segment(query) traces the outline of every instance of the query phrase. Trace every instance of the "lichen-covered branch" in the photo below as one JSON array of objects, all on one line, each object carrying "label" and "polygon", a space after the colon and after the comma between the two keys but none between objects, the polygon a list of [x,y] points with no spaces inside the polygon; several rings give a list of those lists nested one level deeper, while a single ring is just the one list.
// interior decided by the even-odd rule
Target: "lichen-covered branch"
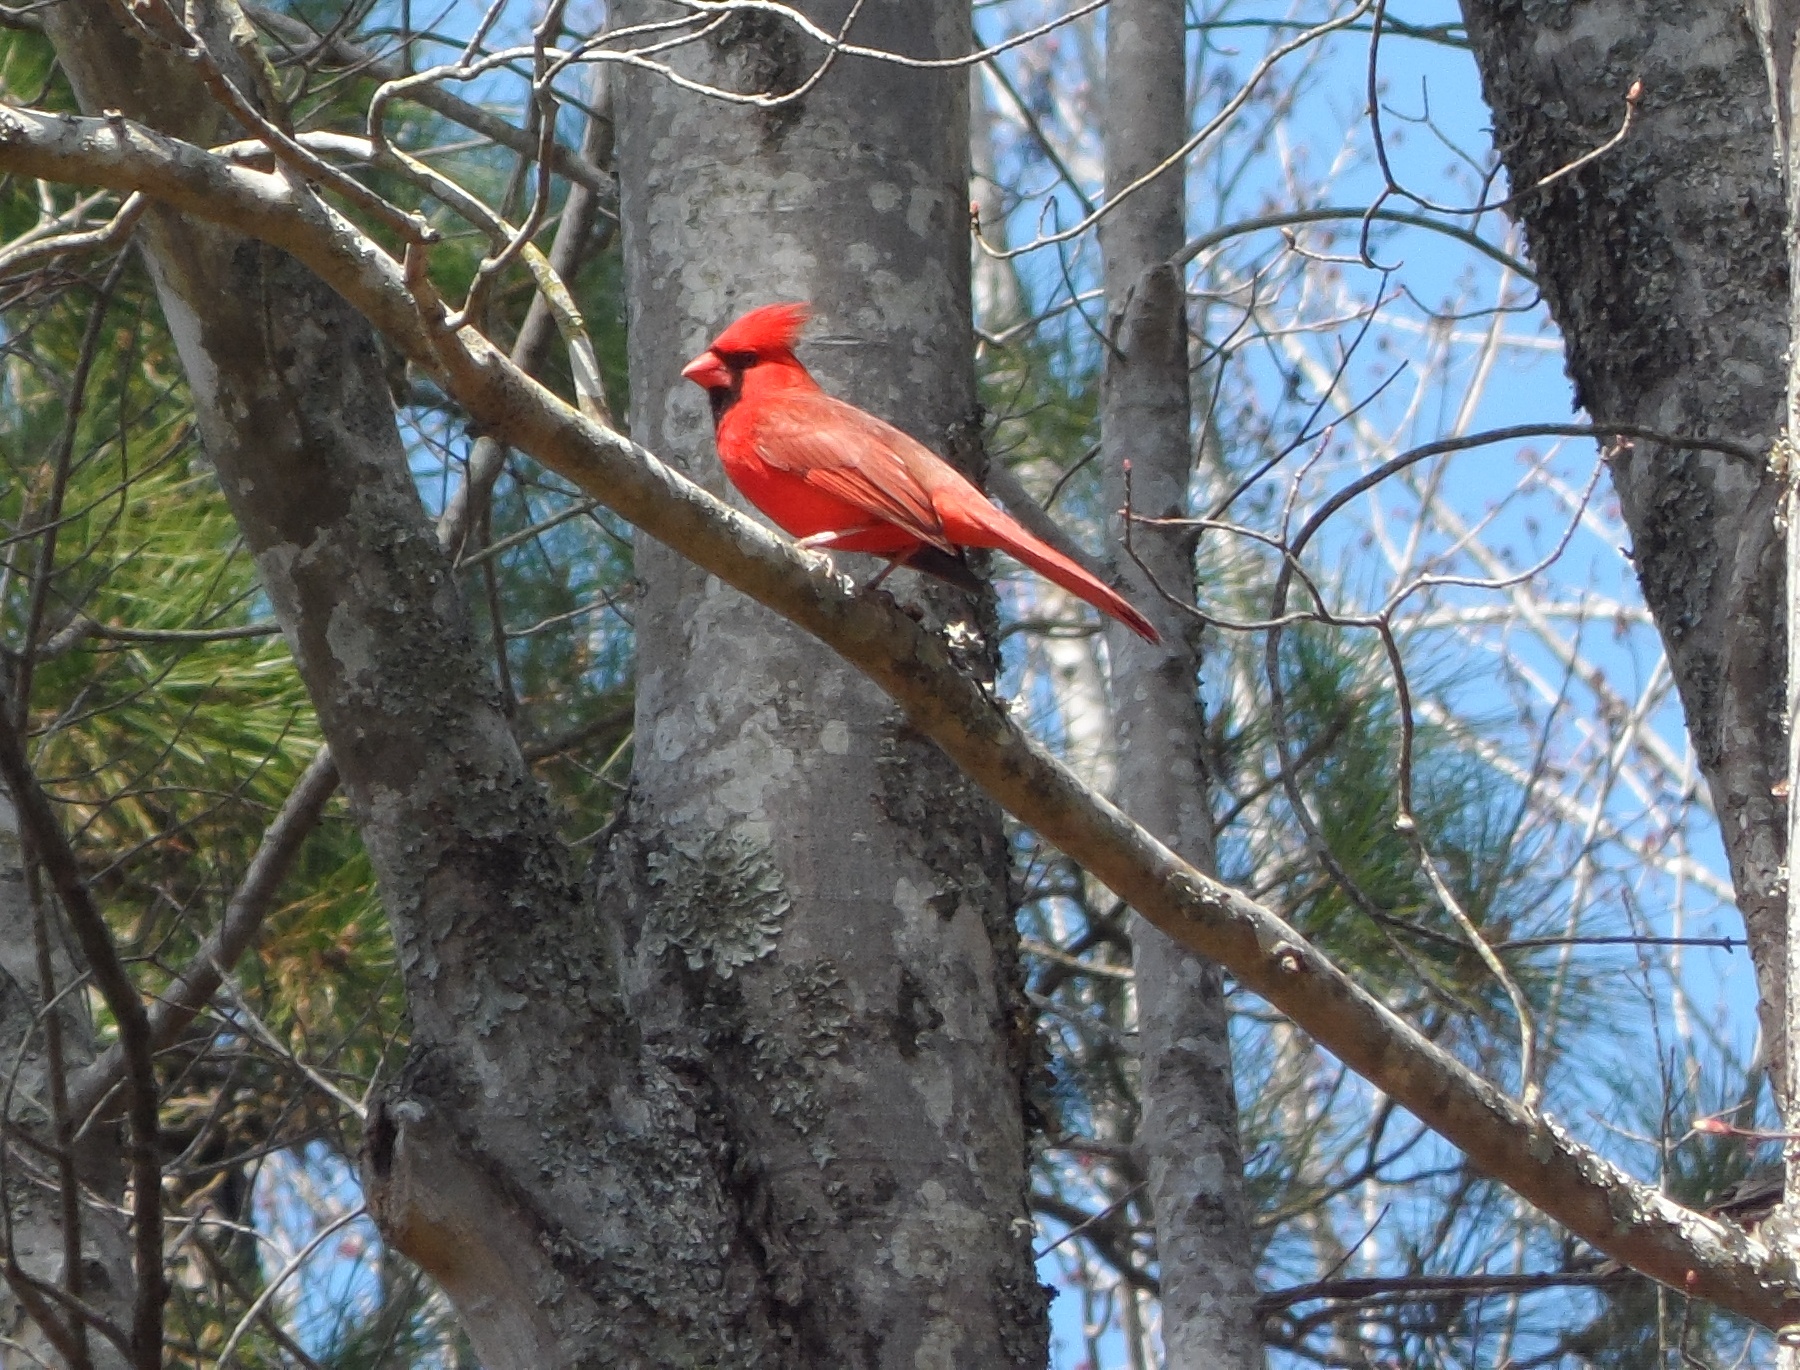
[{"label": "lichen-covered branch", "polygon": [[270,177],[209,164],[206,152],[101,119],[67,119],[9,110],[0,113],[0,170],[145,192],[294,253],[412,356],[427,357],[453,396],[486,431],[529,454],[703,568],[820,637],[878,683],[983,788],[1182,944],[1219,961],[1342,1059],[1467,1153],[1473,1162],[1597,1248],[1647,1274],[1771,1327],[1800,1319],[1800,1293],[1791,1264],[1736,1226],[1687,1211],[1573,1140],[1557,1124],[1509,1099],[1377,1002],[1266,908],[1196,871],[1076,779],[1016,724],[1005,707],[959,670],[945,642],[878,596],[860,596],[847,581],[819,577],[816,561],[675,473],[646,450],[594,423],[514,368],[479,332],[447,330],[441,306],[417,307],[398,266],[338,215]]}]

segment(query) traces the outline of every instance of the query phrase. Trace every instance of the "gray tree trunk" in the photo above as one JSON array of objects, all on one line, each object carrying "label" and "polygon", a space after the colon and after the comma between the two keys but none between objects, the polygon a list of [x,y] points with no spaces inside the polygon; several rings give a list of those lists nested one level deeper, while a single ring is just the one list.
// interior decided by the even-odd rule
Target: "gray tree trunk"
[{"label": "gray tree trunk", "polygon": [[[283,254],[167,212],[151,211],[143,231],[160,298],[193,388],[201,434],[313,699],[379,878],[405,971],[414,1042],[402,1076],[373,1111],[368,1134],[370,1202],[390,1239],[443,1282],[489,1367],[574,1365],[589,1355],[603,1301],[616,1321],[655,1320],[648,1295],[679,1287],[681,1246],[706,1240],[697,1225],[672,1217],[663,1231],[667,1263],[624,1310],[608,1297],[623,1279],[608,1244],[655,1218],[641,1172],[623,1189],[639,1202],[617,1203],[588,1157],[662,1155],[663,1138],[633,1143],[644,1116],[604,932],[588,914],[544,800],[525,768],[468,629],[454,582],[410,479],[381,365],[367,326],[343,301]],[[189,67],[139,43],[103,0],[57,6],[46,25],[85,107],[112,108],[198,143],[220,141],[219,116]],[[704,1193],[704,1179],[682,1173],[683,1184]],[[232,52],[215,26],[212,51]]]},{"label": "gray tree trunk", "polygon": [[[1546,298],[1561,328],[1578,400],[1593,417],[1769,448],[1785,422],[1789,331],[1786,199],[1775,159],[1764,63],[1742,9],[1705,0],[1677,0],[1653,6],[1594,0],[1550,10],[1497,0],[1465,0],[1463,9],[1493,119],[1495,140],[1515,190],[1528,187],[1603,142],[1619,128],[1629,85],[1641,77],[1644,95],[1623,145],[1540,191],[1526,190],[1517,207]],[[1777,792],[1785,771],[1783,554],[1775,519],[1784,483],[1766,466],[1711,452],[1638,440],[1611,463],[1643,591],[1660,630],[1725,843],[1758,979],[1763,1033],[1777,1090],[1785,1091],[1788,1027],[1786,972],[1786,812]]]},{"label": "gray tree trunk", "polygon": [[[370,1116],[364,1172],[371,1206],[386,1235],[444,1284],[489,1369],[587,1364],[1033,1364],[1044,1360],[1043,1302],[1030,1263],[1021,1096],[1024,1063],[997,816],[870,692],[736,604],[675,558],[647,551],[638,799],[603,859],[600,903],[585,895],[507,725],[451,575],[411,483],[380,364],[363,323],[282,253],[156,212],[145,230],[160,293],[195,391],[202,433],[331,742],[396,930],[413,1022],[412,1052]],[[834,156],[862,158],[853,187],[874,229],[814,239],[824,265],[805,277],[874,354],[863,399],[947,423],[968,413],[965,123],[956,79],[922,82],[874,135],[860,129],[868,84],[811,97],[836,118],[688,105],[683,118],[722,121],[751,148],[807,129],[810,172]],[[47,24],[87,108],[113,108],[201,144],[219,141],[207,98],[187,68],[139,47],[100,0],[59,5]],[[676,394],[673,370],[733,305],[723,294],[688,300],[638,233],[640,413]],[[728,279],[750,282],[775,242],[738,236]],[[794,57],[750,25],[737,59]],[[693,452],[704,451],[698,392],[677,402]],[[944,159],[878,161],[892,148],[943,145]],[[710,246],[720,264],[737,226],[722,219]],[[947,13],[935,32],[961,43],[968,25]],[[796,194],[753,165],[759,194]],[[634,113],[670,115],[651,90]],[[635,149],[670,135],[651,124]]]},{"label": "gray tree trunk", "polygon": [[[1221,970],[1135,916],[1132,925],[1141,1058],[1142,1142],[1156,1224],[1165,1348],[1170,1366],[1253,1367],[1264,1362],[1254,1311],[1256,1281]],[[1189,369],[1183,273],[1170,264],[1185,241],[1183,174],[1178,169],[1134,191],[1101,225],[1109,340],[1100,413],[1109,507],[1125,504],[1124,463],[1130,462],[1133,512],[1156,517],[1187,515],[1191,460]],[[1202,871],[1216,869],[1198,690],[1199,626],[1163,611],[1145,574],[1121,554],[1114,559],[1136,602],[1158,622],[1166,641],[1154,647],[1115,627],[1109,628],[1121,807]],[[1108,201],[1179,149],[1187,134],[1184,15],[1182,0],[1115,0],[1107,13],[1106,172]],[[1136,528],[1133,546],[1161,587],[1187,603],[1195,596],[1191,542],[1182,530]]]},{"label": "gray tree trunk", "polygon": [[[870,682],[821,645],[653,542],[639,538],[637,765],[628,819],[615,839],[605,888],[630,910],[631,1006],[651,1048],[690,1071],[733,1158],[743,1236],[759,1251],[768,1308],[794,1331],[788,1364],[1038,1366],[1046,1356],[1043,1302],[1030,1259],[1023,1087],[1031,1046],[1020,986],[999,814]],[[738,312],[767,301],[811,298],[819,314],[801,354],[825,384],[954,456],[975,417],[969,302],[967,77],[847,58],[799,103],[767,112],[710,101],[638,73],[620,82],[618,155],[630,310],[634,434],[715,492],[728,492],[714,457],[706,397],[677,373]],[[716,42],[681,54],[688,76],[740,91],[792,89],[820,54],[748,13],[727,22]],[[968,50],[968,7],[939,0],[903,10],[872,6],[857,23],[858,42],[929,58]],[[835,29],[845,7],[818,6],[811,17]],[[876,563],[840,556],[842,567],[867,576]],[[968,605],[931,591],[949,611],[968,617]],[[661,12],[633,5],[621,23]]]},{"label": "gray tree trunk", "polygon": [[[1791,225],[1800,222],[1800,104],[1796,103],[1795,78],[1800,75],[1800,6],[1789,0],[1753,0],[1749,9],[1767,69],[1776,165],[1785,187],[1789,241],[1790,330],[1800,318],[1800,270],[1796,270]],[[1789,1135],[1783,1151],[1786,1168],[1784,1201],[1764,1230],[1791,1254],[1800,1247],[1800,1074],[1800,1049],[1793,1021],[1780,1024],[1787,1048],[1784,1087],[1784,1126]],[[1786,622],[1792,625],[1800,614],[1800,536],[1794,531],[1796,477],[1794,435],[1800,428],[1800,360],[1789,355],[1786,388],[1785,441],[1772,464],[1774,477],[1785,482]],[[1790,721],[1786,765],[1789,788],[1800,775],[1800,730],[1790,726],[1800,699],[1800,635],[1788,633],[1787,717]],[[1787,890],[1786,984],[1800,983],[1800,882],[1789,880]],[[1800,1346],[1782,1337],[1778,1355],[1782,1370],[1800,1367]],[[1789,804],[1787,851],[1800,849],[1795,823],[1800,805]]]}]

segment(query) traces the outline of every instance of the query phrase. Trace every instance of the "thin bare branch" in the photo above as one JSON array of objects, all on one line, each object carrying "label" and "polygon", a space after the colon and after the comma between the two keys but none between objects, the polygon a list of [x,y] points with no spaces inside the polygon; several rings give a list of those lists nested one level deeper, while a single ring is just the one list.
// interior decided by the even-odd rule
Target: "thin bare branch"
[{"label": "thin bare branch", "polygon": [[255,173],[207,166],[204,153],[128,129],[109,134],[101,121],[57,120],[76,127],[103,125],[86,146],[36,117],[15,111],[0,116],[0,167],[77,180],[160,181],[194,213],[287,247],[410,351],[422,344],[435,372],[474,419],[712,573],[832,644],[901,703],[915,723],[995,797],[1178,941],[1215,959],[1497,1178],[1600,1249],[1660,1280],[1773,1327],[1800,1317],[1791,1270],[1764,1242],[1734,1226],[1691,1213],[1575,1141],[1549,1118],[1519,1106],[1372,998],[1269,910],[1188,866],[1097,796],[1036,744],[980,686],[959,671],[945,642],[880,598],[818,573],[817,561],[714,499],[628,440],[595,424],[514,369],[479,333],[450,331],[417,255],[405,279],[338,217],[302,204]]},{"label": "thin bare branch", "polygon": [[0,707],[0,775],[18,807],[24,828],[66,911],[90,971],[117,1024],[124,1062],[133,1198],[135,1300],[131,1333],[132,1357],[139,1370],[159,1370],[162,1364],[162,1324],[166,1287],[163,1262],[158,1100],[147,1016],[140,998],[118,955],[109,930],[91,896],[75,856],[26,757],[8,709]]}]

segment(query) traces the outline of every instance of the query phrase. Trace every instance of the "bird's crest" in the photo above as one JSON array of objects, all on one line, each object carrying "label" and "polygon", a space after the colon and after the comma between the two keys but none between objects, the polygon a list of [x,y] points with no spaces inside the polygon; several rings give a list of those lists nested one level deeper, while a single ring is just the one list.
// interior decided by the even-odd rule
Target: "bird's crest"
[{"label": "bird's crest", "polygon": [[811,315],[811,306],[803,301],[765,305],[751,310],[730,324],[711,344],[711,351],[721,356],[736,353],[746,353],[761,357],[792,351]]}]

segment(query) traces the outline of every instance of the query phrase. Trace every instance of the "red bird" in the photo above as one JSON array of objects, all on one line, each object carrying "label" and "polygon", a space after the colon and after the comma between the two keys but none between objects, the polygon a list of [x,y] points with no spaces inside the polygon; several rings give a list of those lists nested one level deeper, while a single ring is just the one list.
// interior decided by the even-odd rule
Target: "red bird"
[{"label": "red bird", "polygon": [[973,590],[979,586],[963,558],[963,548],[999,548],[1155,644],[1161,639],[1151,623],[1111,588],[1001,512],[955,468],[899,429],[823,391],[792,351],[811,312],[804,302],[764,305],[739,317],[681,372],[708,392],[714,418],[716,447],[726,474],[749,501],[805,546],[875,554]]}]

